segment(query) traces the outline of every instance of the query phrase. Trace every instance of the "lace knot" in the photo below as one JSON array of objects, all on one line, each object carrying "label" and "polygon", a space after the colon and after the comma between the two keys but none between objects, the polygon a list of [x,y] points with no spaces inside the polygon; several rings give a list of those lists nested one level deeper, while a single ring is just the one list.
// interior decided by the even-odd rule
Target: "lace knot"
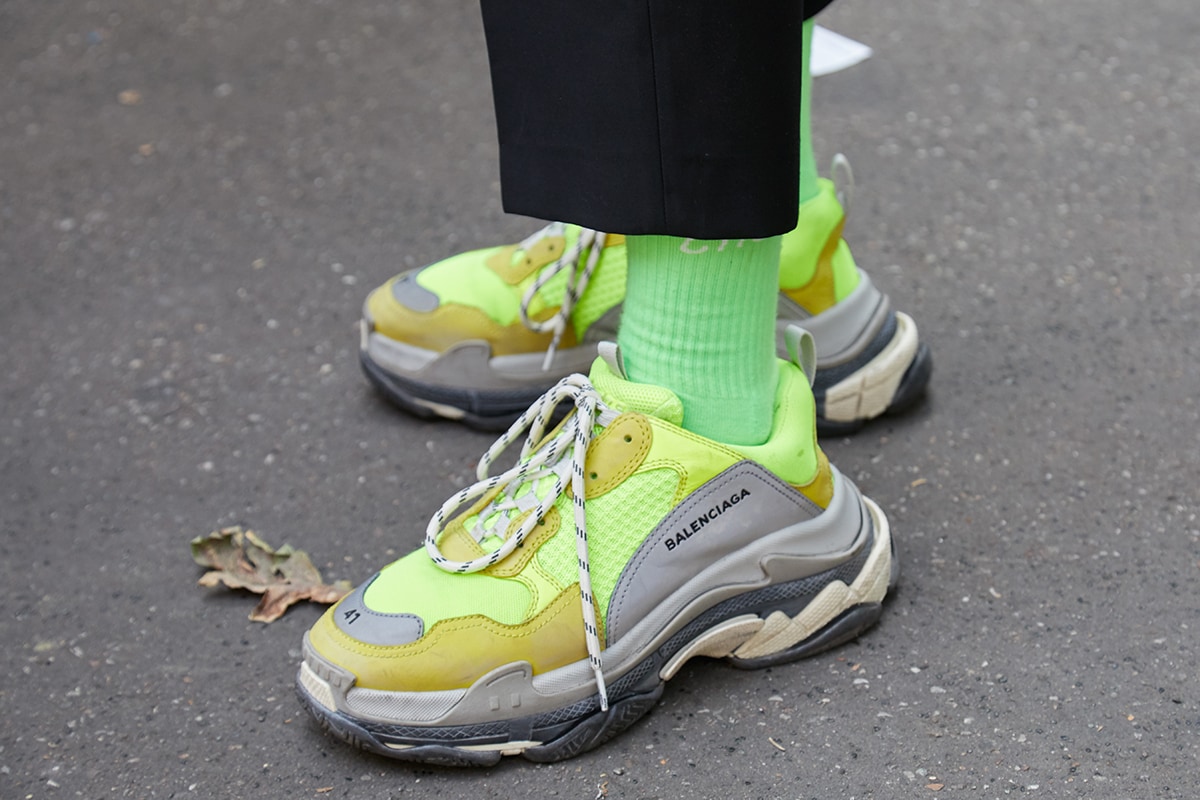
[{"label": "lace knot", "polygon": [[[450,497],[428,522],[424,546],[432,561],[444,571],[461,574],[480,571],[500,562],[521,545],[563,493],[569,480],[572,491],[582,616],[589,659],[598,688],[602,710],[608,707],[591,581],[585,509],[585,459],[596,428],[608,426],[619,414],[605,405],[594,387],[584,375],[575,374],[565,377],[540,398],[488,449],[477,466],[477,482]],[[470,533],[478,542],[495,535],[503,540],[495,550],[471,561],[453,561],[443,556],[437,540],[456,511],[473,500],[500,488],[500,492],[478,514]],[[524,433],[525,437],[518,463],[498,476],[488,476],[491,464]],[[545,436],[557,407],[568,400],[575,407],[553,436]],[[508,534],[511,516],[527,514],[516,530]],[[544,480],[553,483],[549,492],[537,491]]]}]

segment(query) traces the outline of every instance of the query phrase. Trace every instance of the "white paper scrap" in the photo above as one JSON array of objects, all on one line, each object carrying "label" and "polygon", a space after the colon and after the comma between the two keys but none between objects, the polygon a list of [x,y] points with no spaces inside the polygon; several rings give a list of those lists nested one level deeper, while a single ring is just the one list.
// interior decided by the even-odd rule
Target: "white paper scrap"
[{"label": "white paper scrap", "polygon": [[834,73],[848,68],[868,59],[874,53],[870,47],[818,25],[814,25],[810,63],[811,74],[815,77]]}]

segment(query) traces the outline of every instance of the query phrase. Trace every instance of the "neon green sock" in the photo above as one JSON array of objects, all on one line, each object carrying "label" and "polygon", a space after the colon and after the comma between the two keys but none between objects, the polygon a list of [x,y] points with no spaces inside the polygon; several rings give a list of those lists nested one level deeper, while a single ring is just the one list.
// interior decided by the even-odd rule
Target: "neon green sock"
[{"label": "neon green sock", "polygon": [[799,202],[803,203],[817,195],[819,191],[818,179],[819,175],[814,151],[812,145],[811,112],[812,79],[810,66],[814,23],[811,18],[803,22],[802,31],[803,52],[802,60],[801,89]]},{"label": "neon green sock", "polygon": [[776,380],[775,334],[780,236],[757,240],[697,240],[663,236],[631,236],[626,239],[629,262],[625,300],[618,338],[630,380],[662,386],[674,392],[684,404],[683,428],[726,444],[751,445],[765,443],[771,431]]}]

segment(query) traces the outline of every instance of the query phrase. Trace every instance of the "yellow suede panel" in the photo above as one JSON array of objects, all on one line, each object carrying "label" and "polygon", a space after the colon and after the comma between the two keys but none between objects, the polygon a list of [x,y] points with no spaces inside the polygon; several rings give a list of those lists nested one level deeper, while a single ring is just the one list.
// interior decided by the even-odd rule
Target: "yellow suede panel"
[{"label": "yellow suede panel", "polygon": [[324,615],[310,632],[310,643],[320,656],[354,673],[357,687],[390,691],[437,691],[470,687],[480,676],[498,667],[515,662],[528,662],[537,675],[587,658],[578,587],[575,583],[564,590],[539,614],[529,621],[516,625],[503,625],[481,615],[445,620],[436,624],[418,641],[398,646],[369,645],[355,640],[338,629],[332,618],[336,606]]},{"label": "yellow suede panel", "polygon": [[827,508],[833,497],[833,480],[829,462],[825,454],[818,448],[817,454],[818,458],[817,472],[812,481],[805,485],[794,487],[822,509]]},{"label": "yellow suede panel", "polygon": [[[551,332],[535,333],[519,322],[505,326],[500,325],[480,309],[456,304],[444,305],[430,312],[415,312],[393,303],[389,304],[380,303],[380,312],[371,306],[376,331],[389,338],[437,352],[444,352],[457,344],[471,340],[488,342],[494,355],[507,355],[545,351],[549,346],[553,337]],[[572,326],[567,326],[558,345],[563,348],[576,346],[577,342]],[[549,317],[558,309],[546,309],[535,317],[541,321]]]},{"label": "yellow suede panel", "polygon": [[439,549],[446,558],[452,561],[471,561],[487,554],[459,522],[453,522],[444,532],[438,542]]},{"label": "yellow suede panel", "polygon": [[838,301],[833,260],[841,241],[844,219],[843,217],[823,244],[817,258],[815,271],[808,282],[798,287],[782,289],[783,293],[809,312],[815,315],[832,307]]},{"label": "yellow suede panel", "polygon": [[650,450],[653,437],[652,429],[645,417],[635,414],[622,414],[590,444],[586,458],[585,493],[588,500],[601,496],[620,484],[640,467]]},{"label": "yellow suede panel", "polygon": [[509,285],[516,286],[544,267],[561,257],[566,247],[566,239],[562,236],[541,238],[525,250],[516,259],[512,258],[518,251],[515,245],[503,248],[487,259],[486,265]]}]

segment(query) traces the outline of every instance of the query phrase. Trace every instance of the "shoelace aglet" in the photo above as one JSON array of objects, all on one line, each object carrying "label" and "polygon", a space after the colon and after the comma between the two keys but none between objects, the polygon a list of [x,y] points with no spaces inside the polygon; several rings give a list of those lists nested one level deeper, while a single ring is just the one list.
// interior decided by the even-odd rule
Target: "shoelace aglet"
[{"label": "shoelace aglet", "polygon": [[593,670],[597,685],[600,698],[600,706],[602,711],[607,711],[609,707],[606,684],[600,667],[593,664]]}]

